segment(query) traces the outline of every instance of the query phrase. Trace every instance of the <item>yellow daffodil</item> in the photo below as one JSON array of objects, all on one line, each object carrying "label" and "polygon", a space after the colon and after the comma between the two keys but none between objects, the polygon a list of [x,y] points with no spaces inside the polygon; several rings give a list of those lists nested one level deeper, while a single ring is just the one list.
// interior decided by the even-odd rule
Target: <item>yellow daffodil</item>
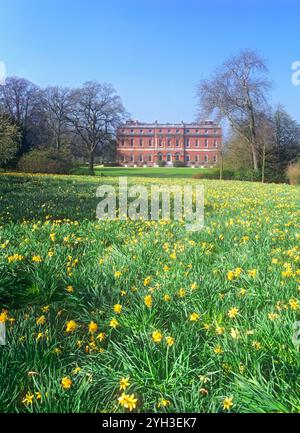
[{"label": "yellow daffodil", "polygon": [[137,399],[134,394],[129,395],[124,393],[122,393],[122,394],[118,399],[119,404],[123,407],[127,409],[129,409],[129,411],[131,411],[136,408]]},{"label": "yellow daffodil", "polygon": [[152,335],[152,340],[156,343],[160,343],[162,341],[163,337],[162,333],[159,331],[157,330],[153,332]]},{"label": "yellow daffodil", "polygon": [[129,380],[129,378],[124,378],[124,377],[120,379],[119,384],[120,388],[118,389],[123,390],[124,390],[124,392],[129,385],[130,385]]},{"label": "yellow daffodil", "polygon": [[62,387],[65,389],[70,389],[72,385],[72,380],[67,376],[66,376],[62,378],[61,383]]},{"label": "yellow daffodil", "polygon": [[233,398],[231,397],[226,397],[223,401],[223,409],[226,410],[230,410],[233,406]]}]

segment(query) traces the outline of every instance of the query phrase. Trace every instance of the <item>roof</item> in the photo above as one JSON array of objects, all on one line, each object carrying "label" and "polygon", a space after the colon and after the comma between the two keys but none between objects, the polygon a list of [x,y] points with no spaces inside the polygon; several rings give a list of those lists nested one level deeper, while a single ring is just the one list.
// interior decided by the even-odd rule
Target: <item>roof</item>
[{"label": "roof", "polygon": [[151,123],[135,121],[128,121],[124,124],[121,125],[120,128],[220,128],[220,126],[212,121],[210,120],[209,120],[197,123],[186,123],[182,121],[181,123],[163,123],[153,122]]}]

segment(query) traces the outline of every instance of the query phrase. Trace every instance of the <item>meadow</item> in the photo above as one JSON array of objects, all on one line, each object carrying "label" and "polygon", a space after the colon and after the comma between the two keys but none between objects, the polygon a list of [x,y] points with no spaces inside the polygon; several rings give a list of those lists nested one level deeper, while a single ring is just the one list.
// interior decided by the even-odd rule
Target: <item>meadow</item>
[{"label": "meadow", "polygon": [[[180,168],[170,167],[109,167],[95,166],[95,176],[106,176],[110,177],[121,176],[133,177],[168,178],[190,178],[195,175],[199,173],[203,175],[210,175],[214,174],[218,176],[219,174],[219,168],[198,168],[184,167]],[[73,174],[86,175],[88,174],[88,166],[80,166],[73,169]]]},{"label": "meadow", "polygon": [[[0,412],[300,412],[300,369],[298,327],[300,304],[300,188],[294,186],[227,181],[201,180],[205,190],[205,229],[190,233],[180,221],[96,221],[96,189],[103,181],[103,177],[69,176],[50,176],[1,173],[0,181],[0,321],[6,325],[6,345],[0,347]],[[131,177],[128,183],[148,185],[161,182],[161,178]],[[164,185],[199,183],[195,180],[163,178]],[[116,177],[105,177],[105,183],[117,184]]]}]

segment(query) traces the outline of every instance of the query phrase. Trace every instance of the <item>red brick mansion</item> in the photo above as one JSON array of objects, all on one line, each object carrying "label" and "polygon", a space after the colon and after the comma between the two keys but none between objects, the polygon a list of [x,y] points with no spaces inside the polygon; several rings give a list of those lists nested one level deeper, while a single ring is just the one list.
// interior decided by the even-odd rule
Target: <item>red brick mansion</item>
[{"label": "red brick mansion", "polygon": [[159,161],[165,161],[166,165],[172,165],[176,161],[181,161],[186,165],[190,166],[207,167],[216,165],[218,162],[222,141],[222,129],[212,121],[208,120],[202,123],[183,123],[175,124],[143,123],[136,121],[128,121],[118,129],[117,136],[117,162],[122,165],[131,166],[154,166],[159,164]]}]

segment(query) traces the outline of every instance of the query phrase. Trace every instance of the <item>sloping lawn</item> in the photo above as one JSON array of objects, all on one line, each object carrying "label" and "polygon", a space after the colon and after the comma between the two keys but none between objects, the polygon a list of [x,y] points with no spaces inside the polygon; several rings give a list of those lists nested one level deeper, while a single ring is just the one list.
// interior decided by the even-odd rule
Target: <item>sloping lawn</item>
[{"label": "sloping lawn", "polygon": [[[181,221],[96,220],[96,189],[102,182],[118,186],[117,177],[55,176],[0,174],[0,321],[6,325],[6,345],[0,347],[0,412],[125,412],[129,410],[144,412],[300,412],[300,385],[299,338],[300,292],[300,188],[284,185],[202,180],[205,190],[205,228],[196,232],[187,231]],[[151,186],[162,182],[158,179],[128,178],[128,184]],[[198,184],[199,180],[163,179],[164,185]]]},{"label": "sloping lawn", "polygon": [[[219,173],[219,169],[215,168],[211,169],[204,169],[184,167],[180,168],[168,167],[159,168],[153,167],[139,168],[127,167],[129,168],[121,167],[103,167],[95,166],[95,174],[99,176],[126,176],[130,177],[133,176],[144,177],[167,178],[190,178],[197,173],[210,174],[215,173]],[[88,174],[88,167],[83,166],[73,170],[72,174],[81,174],[83,175]]]}]

